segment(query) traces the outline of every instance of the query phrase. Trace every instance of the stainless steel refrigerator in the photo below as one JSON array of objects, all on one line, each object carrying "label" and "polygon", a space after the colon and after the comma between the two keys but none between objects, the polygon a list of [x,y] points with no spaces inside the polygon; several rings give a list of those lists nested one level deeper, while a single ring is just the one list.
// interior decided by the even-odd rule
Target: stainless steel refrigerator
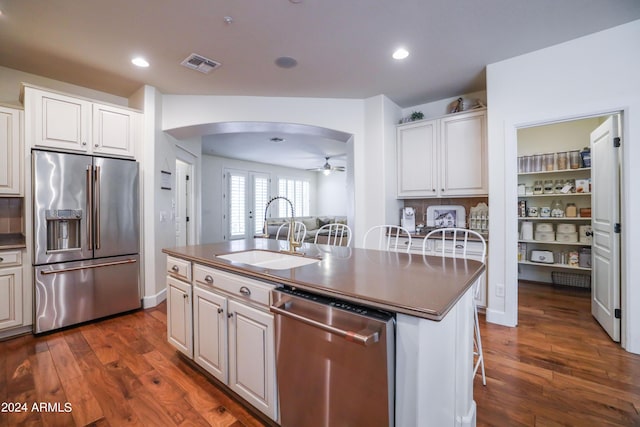
[{"label": "stainless steel refrigerator", "polygon": [[33,256],[35,293],[34,332],[39,333],[135,309],[141,306],[139,283],[139,183],[138,163],[130,160],[32,150],[34,251]]}]

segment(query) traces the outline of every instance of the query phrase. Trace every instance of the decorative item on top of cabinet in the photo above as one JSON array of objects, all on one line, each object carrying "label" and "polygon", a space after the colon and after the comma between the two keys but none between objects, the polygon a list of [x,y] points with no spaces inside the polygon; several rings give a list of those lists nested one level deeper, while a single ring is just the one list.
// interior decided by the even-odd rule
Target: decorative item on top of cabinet
[{"label": "decorative item on top of cabinet", "polygon": [[135,157],[135,148],[141,137],[141,112],[117,106],[107,105],[76,97],[28,86],[23,86],[26,117],[26,140],[34,147],[44,147],[53,149],[122,157]]},{"label": "decorative item on top of cabinet", "polygon": [[399,125],[397,129],[397,198],[461,197],[487,195],[486,151],[486,109],[448,115],[431,120],[425,120],[415,123]]},{"label": "decorative item on top of cabinet", "polygon": [[22,110],[6,106],[0,105],[0,196],[8,195],[12,196],[23,195],[22,171],[23,160],[23,151],[22,126],[23,114]]}]

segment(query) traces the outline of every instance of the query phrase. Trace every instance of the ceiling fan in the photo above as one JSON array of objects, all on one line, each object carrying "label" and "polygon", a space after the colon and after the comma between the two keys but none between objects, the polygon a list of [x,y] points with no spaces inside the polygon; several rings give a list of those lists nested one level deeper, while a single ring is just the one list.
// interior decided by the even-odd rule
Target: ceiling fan
[{"label": "ceiling fan", "polygon": [[332,166],[329,162],[330,157],[325,157],[325,163],[322,167],[310,169],[306,169],[310,171],[315,171],[322,172],[326,175],[330,174],[333,171],[338,171],[343,172],[345,171],[345,167],[341,166]]}]

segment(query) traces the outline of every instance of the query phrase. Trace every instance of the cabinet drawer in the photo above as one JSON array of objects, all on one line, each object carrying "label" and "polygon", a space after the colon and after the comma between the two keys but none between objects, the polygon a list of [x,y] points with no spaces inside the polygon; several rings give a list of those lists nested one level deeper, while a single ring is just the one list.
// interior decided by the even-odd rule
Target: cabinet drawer
[{"label": "cabinet drawer", "polygon": [[191,263],[188,261],[172,257],[167,255],[167,272],[171,275],[182,280],[189,282],[191,281]]},{"label": "cabinet drawer", "polygon": [[21,254],[21,250],[12,250],[8,251],[0,251],[0,268],[14,266],[18,266],[22,265]]},{"label": "cabinet drawer", "polygon": [[270,305],[270,291],[275,287],[270,285],[251,279],[224,272],[205,266],[194,264],[194,278],[197,284],[215,287],[240,298],[264,305]]}]

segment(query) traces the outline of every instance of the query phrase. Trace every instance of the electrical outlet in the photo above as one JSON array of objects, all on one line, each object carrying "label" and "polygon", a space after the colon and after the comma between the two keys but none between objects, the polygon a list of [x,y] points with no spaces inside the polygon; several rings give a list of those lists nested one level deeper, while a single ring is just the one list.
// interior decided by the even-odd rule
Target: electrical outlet
[{"label": "electrical outlet", "polygon": [[496,287],[496,295],[499,297],[504,297],[505,293],[505,291],[504,284],[499,283]]}]

